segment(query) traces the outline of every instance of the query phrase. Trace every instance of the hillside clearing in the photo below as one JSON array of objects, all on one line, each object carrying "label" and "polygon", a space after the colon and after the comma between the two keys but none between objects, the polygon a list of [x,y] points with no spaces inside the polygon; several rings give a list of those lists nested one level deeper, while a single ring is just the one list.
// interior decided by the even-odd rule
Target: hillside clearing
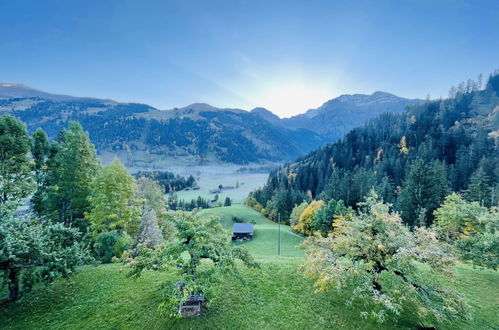
[{"label": "hillside clearing", "polygon": [[[288,226],[281,226],[282,257],[277,258],[277,225],[246,206],[237,205],[200,211],[199,216],[219,216],[225,228],[231,229],[233,216],[255,222],[255,238],[251,241],[237,244],[244,244],[261,264],[261,269],[242,269],[242,277],[228,277],[224,284],[222,296],[200,318],[186,319],[168,319],[160,315],[157,309],[162,300],[161,285],[169,276],[165,273],[146,271],[137,281],[126,276],[128,269],[119,264],[81,267],[78,274],[69,279],[59,279],[50,287],[38,286],[31,292],[26,294],[17,302],[1,306],[0,328],[5,329],[167,329],[370,329],[413,329],[418,324],[411,314],[405,314],[396,322],[389,320],[382,325],[361,318],[357,306],[347,306],[344,302],[348,293],[341,294],[333,292],[322,294],[315,293],[312,280],[304,278],[298,267],[302,263],[304,252],[297,247],[303,239],[291,232]],[[474,310],[472,321],[458,321],[452,324],[440,325],[438,329],[498,329],[499,298],[494,294],[499,286],[499,275],[495,271],[474,269],[467,266],[458,266],[458,278],[452,285],[468,298]]]}]

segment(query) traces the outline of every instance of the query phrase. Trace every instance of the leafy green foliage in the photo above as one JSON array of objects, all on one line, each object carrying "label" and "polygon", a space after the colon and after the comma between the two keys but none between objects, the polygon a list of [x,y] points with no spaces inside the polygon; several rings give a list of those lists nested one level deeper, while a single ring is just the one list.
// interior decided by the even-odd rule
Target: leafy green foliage
[{"label": "leafy green foliage", "polygon": [[90,210],[89,197],[93,189],[93,182],[99,166],[94,147],[90,142],[88,136],[79,124],[71,122],[68,129],[60,132],[58,140],[52,144],[49,158],[47,162],[47,173],[44,184],[39,189],[37,193],[40,197],[36,201],[35,208],[39,213],[59,222],[71,225],[78,225],[84,232],[88,226],[88,222],[84,218],[84,214]]},{"label": "leafy green foliage", "polygon": [[308,204],[306,201],[304,201],[300,204],[295,206],[292,210],[289,220],[291,226],[295,226],[298,225],[300,217],[304,210],[307,208]]},{"label": "leafy green foliage", "polygon": [[488,209],[477,202],[466,202],[460,195],[452,194],[445,198],[444,204],[434,212],[436,219],[435,227],[436,227],[440,236],[445,240],[454,244],[460,253],[461,259],[476,265],[496,269],[499,265],[499,213],[497,207]]},{"label": "leafy green foliage", "polygon": [[86,214],[85,218],[91,225],[94,235],[111,230],[116,230],[120,233],[126,233],[134,237],[138,234],[140,219],[140,210],[137,204],[135,179],[127,173],[127,171],[119,161],[115,160],[111,164],[100,169],[93,182],[93,190],[89,197],[91,211]]},{"label": "leafy green foliage", "polygon": [[[176,282],[172,281],[165,283],[165,301],[160,305],[160,309],[169,316],[177,316],[179,303],[185,302],[192,293],[203,293],[211,303],[216,300],[219,287],[215,284],[220,282],[223,275],[237,273],[236,259],[240,260],[249,266],[257,266],[246,250],[239,247],[234,247],[230,245],[227,232],[223,229],[218,218],[211,217],[206,219],[202,219],[180,212],[170,218],[175,228],[175,238],[158,249],[150,249],[143,245],[138,246],[137,256],[133,259],[129,260],[128,265],[131,269],[130,276],[138,277],[144,269],[165,270],[174,274]],[[174,283],[183,283],[178,286]]]},{"label": "leafy green foliage", "polygon": [[90,260],[88,249],[79,241],[80,235],[78,229],[66,227],[59,223],[55,224],[46,223],[42,224],[37,221],[7,217],[0,220],[0,271],[4,273],[3,279],[8,282],[9,290],[9,301],[18,299],[20,292],[20,280],[23,279],[23,290],[29,290],[36,282],[52,282],[58,275],[69,276],[74,272],[76,267]]},{"label": "leafy green foliage", "polygon": [[4,115],[0,117],[0,207],[7,207],[12,210],[19,204],[22,199],[27,197],[33,190],[31,170],[28,155],[30,148],[30,141],[24,125],[18,120],[8,115]]},{"label": "leafy green foliage", "polygon": [[97,235],[97,237],[93,246],[93,251],[96,258],[103,263],[109,263],[113,261],[113,257],[120,257],[124,251],[130,247],[132,241],[130,237],[124,235],[115,230],[103,232]]},{"label": "leafy green foliage", "polygon": [[312,235],[315,229],[312,224],[314,222],[315,216],[318,210],[324,207],[324,202],[321,200],[317,201],[313,201],[304,209],[299,218],[298,224],[292,227],[292,229],[306,235]]},{"label": "leafy green foliage", "polygon": [[323,205],[318,209],[314,215],[313,221],[310,225],[312,230],[320,232],[323,236],[327,236],[328,233],[332,231],[333,223],[335,216],[344,216],[349,211],[344,204],[342,200],[337,201],[332,198],[328,203]]},{"label": "leafy green foliage", "polygon": [[343,221],[335,225],[337,233],[324,238],[320,237],[311,237],[306,240],[307,260],[304,266],[307,276],[317,279],[315,285],[318,291],[323,292],[330,290],[347,290],[350,294],[347,304],[359,302],[363,305],[360,315],[382,321],[389,317],[399,316],[410,305],[408,312],[415,313],[420,320],[433,318],[439,322],[447,321],[453,318],[467,316],[469,307],[463,297],[440,284],[439,275],[452,276],[454,263],[450,247],[438,241],[435,233],[425,228],[417,228],[413,233],[403,224],[399,215],[389,211],[389,206],[379,201],[376,194],[372,193],[365,203],[361,204],[358,215],[350,217],[349,221]]}]

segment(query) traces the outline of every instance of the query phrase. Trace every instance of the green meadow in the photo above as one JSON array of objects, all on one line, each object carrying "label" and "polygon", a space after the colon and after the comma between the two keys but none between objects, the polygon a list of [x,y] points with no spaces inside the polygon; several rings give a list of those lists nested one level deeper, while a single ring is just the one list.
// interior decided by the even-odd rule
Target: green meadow
[{"label": "green meadow", "polygon": [[[304,252],[298,247],[303,239],[292,232],[288,226],[281,225],[281,256],[277,256],[278,226],[250,208],[240,205],[210,209],[198,213],[199,217],[218,216],[226,229],[230,230],[233,224],[232,217],[236,216],[255,223],[255,235],[253,241],[238,243],[245,245],[261,265],[258,269],[243,269],[240,276],[227,278],[222,295],[201,317],[189,319],[169,319],[160,315],[157,309],[162,300],[161,285],[170,275],[164,273],[148,271],[136,280],[126,277],[127,269],[120,264],[112,264],[81,267],[76,275],[69,279],[59,279],[49,286],[37,286],[18,301],[11,304],[5,304],[0,307],[0,329],[7,329],[321,329],[415,329],[419,324],[411,313],[404,314],[397,321],[389,320],[382,324],[361,318],[357,306],[347,306],[344,302],[349,292],[331,292],[324,294],[315,293],[312,279],[304,279],[299,267],[303,261]],[[457,268],[457,281],[447,284],[454,286],[468,298],[473,309],[473,320],[436,325],[438,329],[499,329],[497,318],[499,311],[499,273],[489,270],[476,269],[462,265]]]}]

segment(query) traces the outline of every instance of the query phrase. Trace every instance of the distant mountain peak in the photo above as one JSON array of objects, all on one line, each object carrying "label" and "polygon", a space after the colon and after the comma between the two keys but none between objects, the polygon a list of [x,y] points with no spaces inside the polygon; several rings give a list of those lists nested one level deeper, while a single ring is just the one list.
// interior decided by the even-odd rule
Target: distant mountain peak
[{"label": "distant mountain peak", "polygon": [[92,101],[97,100],[108,103],[116,103],[118,102],[108,99],[100,99],[88,97],[79,97],[67,95],[54,94],[43,91],[29,86],[21,83],[0,83],[0,99],[17,98],[34,98],[38,97],[46,100],[57,101],[84,100],[90,100]]},{"label": "distant mountain peak", "polygon": [[260,117],[270,123],[275,125],[282,126],[281,118],[280,118],[268,109],[261,107],[257,107],[250,111],[251,113],[256,115]]},{"label": "distant mountain peak", "polygon": [[0,87],[6,88],[10,88],[15,87],[29,89],[33,90],[34,89],[26,85],[19,83],[0,83]]},{"label": "distant mountain peak", "polygon": [[340,138],[352,128],[360,126],[368,120],[384,112],[399,112],[404,111],[407,106],[413,104],[423,102],[422,100],[413,100],[400,97],[393,94],[382,91],[376,91],[371,94],[347,94],[341,95],[326,102],[316,109],[310,109],[305,113],[289,118],[284,119],[288,127],[299,128],[307,128],[315,132],[334,140]]},{"label": "distant mountain peak", "polygon": [[219,108],[212,106],[206,103],[199,102],[197,103],[193,103],[187,106],[180,108],[180,110],[186,110],[205,111],[209,111],[220,110]]}]

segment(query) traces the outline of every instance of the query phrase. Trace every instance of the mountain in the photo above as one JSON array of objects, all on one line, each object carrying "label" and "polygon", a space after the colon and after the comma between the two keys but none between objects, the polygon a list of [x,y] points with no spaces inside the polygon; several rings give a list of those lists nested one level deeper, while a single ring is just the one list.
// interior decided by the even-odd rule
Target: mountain
[{"label": "mountain", "polygon": [[[0,83],[0,99],[15,98],[42,98],[47,100],[56,101],[70,101],[79,99],[80,100],[99,100],[94,98],[77,97],[65,95],[53,94],[38,90],[30,87],[23,84],[15,83]],[[110,102],[115,103],[114,101],[106,100],[106,102]]]},{"label": "mountain", "polygon": [[[488,206],[496,204],[499,188],[499,72],[489,78],[485,90],[478,90],[478,84],[461,85],[452,97],[444,100],[430,101],[415,105],[400,113],[385,113],[369,121],[366,125],[352,130],[344,138],[301,157],[271,174],[266,185],[252,193],[254,200],[269,214],[280,214],[284,220],[288,218],[294,206],[310,199],[343,200],[346,205],[356,208],[373,187],[385,202],[391,203],[409,225],[430,224],[433,218],[433,211],[450,191],[459,192],[468,198]],[[397,98],[383,93],[375,93],[370,96],[347,96],[349,103],[368,107],[371,101],[379,97],[389,104],[398,104]],[[318,110],[308,112],[300,117],[316,118],[330,106],[342,103],[345,97],[327,103]],[[471,197],[469,191],[470,187],[479,192],[480,197]]]},{"label": "mountain", "polygon": [[284,126],[282,120],[276,115],[270,111],[264,108],[260,107],[256,108],[255,108],[250,112],[260,117],[270,123],[276,126]]},{"label": "mountain", "polygon": [[8,113],[22,119],[31,133],[40,126],[53,139],[61,129],[66,128],[69,121],[78,121],[89,134],[91,140],[95,145],[100,156],[105,162],[117,156],[129,167],[160,167],[181,161],[185,164],[202,164],[223,162],[241,164],[268,162],[280,162],[292,159],[324,144],[325,140],[321,136],[304,129],[289,129],[271,124],[254,113],[239,109],[223,109],[200,103],[170,110],[159,110],[146,104],[126,103],[119,103],[115,101],[57,95],[46,93],[18,84],[2,84],[0,90],[0,114]]},{"label": "mountain", "polygon": [[362,94],[342,95],[334,99],[328,101],[318,108],[309,110],[305,113],[293,117],[276,120],[276,118],[268,114],[268,110],[258,110],[256,113],[271,123],[290,128],[306,128],[324,137],[330,142],[332,142],[342,137],[352,129],[361,126],[369,120],[384,112],[401,112],[405,110],[407,106],[422,103],[422,100],[402,98],[389,93],[377,91],[369,95]]},{"label": "mountain", "polygon": [[400,112],[407,106],[420,101],[403,99],[388,93],[378,92],[371,95],[344,95],[329,101],[319,108],[291,118],[282,119],[263,107],[249,111],[231,108],[219,108],[203,103],[195,103],[185,107],[168,110],[160,110],[146,104],[122,103],[110,100],[77,97],[47,93],[21,84],[0,83],[0,114],[9,113],[23,120],[31,133],[40,126],[52,138],[71,121],[79,121],[87,132],[104,162],[118,156],[129,167],[162,167],[181,160],[183,164],[232,163],[241,164],[289,161],[327,143],[342,137],[350,129],[364,124],[367,120],[382,112]]}]

